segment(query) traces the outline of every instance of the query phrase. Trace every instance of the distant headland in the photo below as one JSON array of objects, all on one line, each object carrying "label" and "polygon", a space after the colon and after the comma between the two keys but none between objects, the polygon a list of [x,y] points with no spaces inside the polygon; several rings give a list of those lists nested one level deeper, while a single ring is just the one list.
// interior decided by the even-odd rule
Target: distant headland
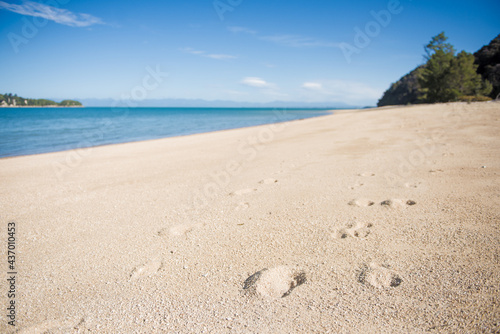
[{"label": "distant headland", "polygon": [[83,107],[82,103],[78,101],[72,100],[64,100],[58,103],[52,100],[46,99],[38,99],[24,98],[11,93],[5,94],[0,94],[0,107]]}]

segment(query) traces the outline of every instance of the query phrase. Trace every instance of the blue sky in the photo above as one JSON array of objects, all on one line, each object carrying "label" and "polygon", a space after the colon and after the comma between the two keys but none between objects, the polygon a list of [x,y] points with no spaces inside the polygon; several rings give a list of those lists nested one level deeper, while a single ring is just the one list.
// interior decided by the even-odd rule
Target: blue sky
[{"label": "blue sky", "polygon": [[214,0],[121,1],[67,0],[28,1],[1,0],[0,8],[0,92],[12,92],[24,97],[61,99],[65,98],[164,99],[169,98],[266,102],[273,101],[326,102],[331,104],[374,105],[390,84],[423,62],[423,46],[435,35],[444,30],[456,49],[474,52],[500,33],[500,1],[420,0],[360,1],[356,2],[325,0]]}]

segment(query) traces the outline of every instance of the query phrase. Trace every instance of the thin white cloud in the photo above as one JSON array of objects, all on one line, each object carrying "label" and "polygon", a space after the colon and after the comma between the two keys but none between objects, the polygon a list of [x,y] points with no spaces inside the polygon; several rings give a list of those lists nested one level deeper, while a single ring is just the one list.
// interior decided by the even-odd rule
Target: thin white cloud
[{"label": "thin white cloud", "polygon": [[235,33],[243,33],[251,35],[254,35],[257,39],[285,46],[298,48],[305,47],[317,47],[336,48],[340,47],[340,44],[321,40],[319,39],[304,36],[287,34],[280,34],[263,36],[256,31],[245,27],[237,26],[231,26],[227,28],[230,32]]},{"label": "thin white cloud", "polygon": [[263,36],[258,38],[265,41],[272,42],[276,44],[291,47],[301,48],[302,47],[339,47],[339,44],[337,43],[328,42],[312,38],[295,35],[273,35],[269,36]]},{"label": "thin white cloud", "polygon": [[207,54],[206,57],[214,59],[222,60],[229,59],[236,59],[237,57],[232,55],[222,54]]},{"label": "thin white cloud", "polygon": [[187,47],[189,48],[185,48],[179,49],[183,52],[191,54],[205,57],[213,59],[219,60],[236,59],[237,57],[233,55],[223,54],[209,54],[204,51],[198,50],[191,48]]},{"label": "thin white cloud", "polygon": [[196,50],[192,48],[182,48],[181,51],[183,51],[183,52],[192,54],[197,55],[201,55],[205,53],[206,52],[202,51]]},{"label": "thin white cloud", "polygon": [[305,82],[304,84],[303,82],[302,88],[313,90],[321,90],[323,87],[321,83],[313,82]]},{"label": "thin white cloud", "polygon": [[257,31],[248,28],[237,26],[231,26],[227,28],[230,32],[237,33],[244,33],[253,35],[257,34]]},{"label": "thin white cloud", "polygon": [[97,24],[105,24],[101,19],[88,14],[78,13],[73,13],[68,10],[30,1],[24,1],[21,5],[7,3],[3,1],[0,1],[0,9],[4,9],[18,14],[36,17],[40,17],[61,24],[74,27],[85,27]]},{"label": "thin white cloud", "polygon": [[264,88],[269,88],[273,86],[273,84],[271,84],[260,78],[256,77],[246,77],[240,82],[243,84],[251,87]]}]

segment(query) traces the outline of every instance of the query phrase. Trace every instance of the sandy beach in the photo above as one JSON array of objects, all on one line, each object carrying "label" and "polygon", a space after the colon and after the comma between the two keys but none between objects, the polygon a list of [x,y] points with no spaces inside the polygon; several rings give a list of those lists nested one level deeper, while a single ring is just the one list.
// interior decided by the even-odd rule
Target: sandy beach
[{"label": "sandy beach", "polygon": [[[500,102],[458,103],[343,111],[327,116],[285,123],[172,138],[21,157],[0,159],[0,179],[2,280],[0,333],[137,333],[494,333],[500,330]],[[7,224],[16,223],[15,298],[8,298]],[[8,325],[6,307],[15,299],[16,327]]]}]

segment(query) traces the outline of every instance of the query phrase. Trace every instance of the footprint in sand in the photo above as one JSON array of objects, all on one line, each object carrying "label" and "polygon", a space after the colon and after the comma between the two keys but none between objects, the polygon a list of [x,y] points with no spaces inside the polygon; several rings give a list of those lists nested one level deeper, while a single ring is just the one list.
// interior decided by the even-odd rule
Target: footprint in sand
[{"label": "footprint in sand", "polygon": [[349,187],[349,189],[353,190],[360,187],[364,185],[364,184],[359,182],[354,185]]},{"label": "footprint in sand", "polygon": [[186,234],[191,231],[192,231],[195,226],[194,224],[177,224],[179,225],[175,225],[169,228],[169,234],[173,236],[181,236]]},{"label": "footprint in sand", "polygon": [[383,288],[396,287],[400,285],[403,281],[400,275],[394,270],[390,269],[386,266],[382,266],[372,262],[368,265],[363,265],[360,270],[358,277],[358,282],[372,286],[376,288]]},{"label": "footprint in sand", "polygon": [[85,318],[80,318],[76,320],[75,319],[71,320],[48,320],[32,326],[22,329],[17,333],[22,334],[40,334],[47,333],[58,330],[58,331],[69,332],[73,329],[81,329],[82,324],[85,322]]},{"label": "footprint in sand", "polygon": [[[244,188],[246,189],[241,189],[230,193],[229,195],[232,196],[239,196],[252,193],[258,191],[258,189],[254,188]],[[260,181],[259,180],[259,184],[266,184],[264,185],[274,184],[278,182],[278,180],[273,178],[268,178]]]},{"label": "footprint in sand", "polygon": [[271,269],[265,268],[255,273],[247,278],[244,283],[243,290],[245,294],[274,299],[283,298],[291,294],[292,291],[297,287],[303,284],[307,281],[306,274],[304,271],[286,266],[279,266]]},{"label": "footprint in sand", "polygon": [[164,228],[158,231],[157,235],[161,237],[172,236],[176,237],[185,235],[193,230],[193,229],[202,225],[201,223],[196,223],[198,224],[181,224],[175,225],[169,228]]},{"label": "footprint in sand", "polygon": [[235,210],[239,211],[242,210],[248,209],[250,206],[251,205],[247,202],[239,202],[241,203],[237,203],[239,204],[237,205]]},{"label": "footprint in sand", "polygon": [[418,181],[419,182],[408,182],[403,185],[407,188],[419,188],[421,186],[422,182]]},{"label": "footprint in sand", "polygon": [[130,279],[132,280],[136,280],[140,278],[145,276],[149,276],[153,275],[159,271],[162,266],[162,261],[158,258],[155,259],[141,266],[134,268],[130,275]]},{"label": "footprint in sand", "polygon": [[[417,203],[413,200],[393,199],[389,199],[381,202],[380,205],[389,208],[401,208],[414,205]],[[348,205],[360,207],[365,207],[372,206],[376,203],[374,201],[367,199],[354,199],[349,202],[348,201]]]},{"label": "footprint in sand", "polygon": [[273,184],[278,182],[278,180],[272,178],[269,178],[259,181],[259,184]]},{"label": "footprint in sand", "polygon": [[387,199],[389,200],[385,200],[380,203],[381,206],[395,208],[400,208],[408,206],[412,206],[416,204],[416,202],[412,200],[394,199]]},{"label": "footprint in sand", "polygon": [[371,232],[371,228],[373,227],[373,224],[369,223],[358,223],[356,224],[351,224],[349,225],[345,228],[339,229],[333,236],[338,239],[344,239],[349,237],[358,238],[362,239],[367,237]]},{"label": "footprint in sand", "polygon": [[237,195],[235,196],[239,196],[251,193],[257,191],[257,189],[253,188],[245,188],[247,189],[242,189],[235,191],[229,194],[232,196]]},{"label": "footprint in sand", "polygon": [[433,169],[428,171],[430,172],[428,173],[434,174],[441,173],[445,171],[441,169]]},{"label": "footprint in sand", "polygon": [[169,235],[169,229],[165,228],[163,228],[157,232],[156,235],[160,237],[165,237]]},{"label": "footprint in sand", "polygon": [[354,199],[349,202],[348,201],[348,205],[354,206],[363,207],[371,206],[375,204],[375,202],[367,199]]}]

